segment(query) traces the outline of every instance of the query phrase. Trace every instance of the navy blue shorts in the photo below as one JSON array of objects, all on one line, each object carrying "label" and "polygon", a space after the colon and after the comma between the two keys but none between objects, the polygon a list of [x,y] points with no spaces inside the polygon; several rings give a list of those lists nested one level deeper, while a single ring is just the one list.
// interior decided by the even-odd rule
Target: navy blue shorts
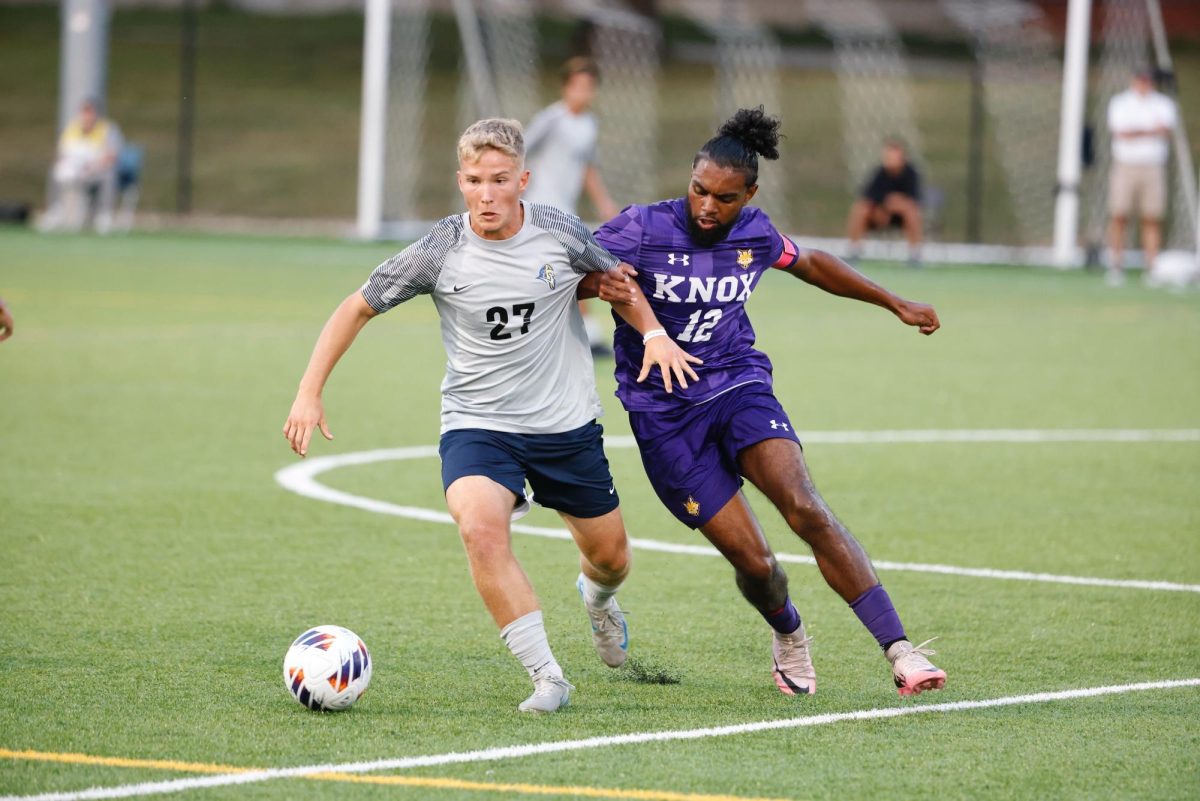
[{"label": "navy blue shorts", "polygon": [[580,518],[594,518],[608,513],[619,507],[619,500],[603,448],[603,427],[594,420],[572,431],[554,434],[525,434],[475,429],[450,430],[441,436],[439,450],[442,462],[442,478],[444,491],[459,477],[483,475],[507,488],[519,499],[524,499],[526,479],[533,490],[532,500],[543,506]]},{"label": "navy blue shorts", "polygon": [[695,529],[708,522],[739,490],[743,484],[738,465],[738,455],[741,450],[766,439],[781,438],[799,441],[790,420],[768,385],[756,382],[737,387],[701,404],[684,406],[668,412],[629,412],[629,418],[648,478],[663,504],[685,525]]}]

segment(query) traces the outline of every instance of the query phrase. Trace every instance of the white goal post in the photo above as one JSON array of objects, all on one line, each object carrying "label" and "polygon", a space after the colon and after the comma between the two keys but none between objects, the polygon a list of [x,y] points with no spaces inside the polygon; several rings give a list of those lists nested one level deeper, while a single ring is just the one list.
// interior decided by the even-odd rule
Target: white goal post
[{"label": "white goal post", "polygon": [[[1087,70],[1093,0],[1070,0],[1065,48],[1060,136],[1056,194],[1053,258],[1055,266],[1062,268],[1080,266],[1086,254],[1080,244],[1080,193],[1085,104],[1087,92]],[[1179,208],[1173,216],[1178,227],[1191,227],[1191,237],[1185,231],[1176,231],[1174,241],[1194,245],[1200,256],[1200,212],[1197,201],[1197,180],[1184,121],[1180,115],[1172,134],[1172,154],[1175,161],[1175,201]],[[1144,13],[1144,24],[1149,30],[1154,65],[1163,73],[1171,73],[1173,69],[1159,0],[1110,0],[1104,9],[1113,15],[1122,11],[1136,17]],[[1118,73],[1120,80],[1128,80],[1130,67],[1140,65],[1135,62],[1125,64],[1124,75]],[[1099,138],[1103,144],[1107,144],[1107,136]]]}]

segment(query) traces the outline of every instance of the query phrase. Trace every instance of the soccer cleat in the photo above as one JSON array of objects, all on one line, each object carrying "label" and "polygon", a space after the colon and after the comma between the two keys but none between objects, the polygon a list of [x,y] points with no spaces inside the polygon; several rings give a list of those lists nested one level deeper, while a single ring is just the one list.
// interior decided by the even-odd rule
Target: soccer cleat
[{"label": "soccer cleat", "polygon": [[577,580],[577,587],[590,619],[594,646],[601,660],[610,667],[620,667],[627,658],[629,640],[626,619],[615,598],[610,598],[601,608],[593,608],[587,601],[584,589],[584,577],[581,573]]},{"label": "soccer cleat", "polygon": [[802,623],[795,631],[789,634],[774,632],[773,651],[773,677],[779,690],[787,695],[813,695],[816,690],[815,670],[812,661],[809,646],[811,639],[805,635],[804,627]]},{"label": "soccer cleat", "polygon": [[1123,270],[1119,269],[1110,269],[1106,273],[1105,280],[1106,285],[1110,287],[1122,287],[1125,283],[1125,276]]},{"label": "soccer cleat", "polygon": [[886,657],[892,665],[893,677],[900,696],[916,695],[924,691],[942,689],[946,681],[946,673],[932,664],[927,657],[935,655],[935,651],[924,647],[937,638],[932,638],[914,647],[908,640],[902,640],[892,644],[886,651]]},{"label": "soccer cleat", "polygon": [[568,705],[571,691],[576,688],[560,676],[551,675],[534,679],[534,693],[517,707],[520,712],[544,713],[551,713]]}]

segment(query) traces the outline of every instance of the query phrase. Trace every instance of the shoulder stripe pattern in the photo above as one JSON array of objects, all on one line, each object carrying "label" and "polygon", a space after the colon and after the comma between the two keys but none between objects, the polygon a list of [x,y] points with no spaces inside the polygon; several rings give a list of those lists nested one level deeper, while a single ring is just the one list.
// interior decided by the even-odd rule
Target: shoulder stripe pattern
[{"label": "shoulder stripe pattern", "polygon": [[375,311],[382,313],[420,294],[432,293],[448,253],[462,241],[464,228],[462,215],[452,215],[441,220],[422,238],[377,267],[362,288],[362,296]]},{"label": "shoulder stripe pattern", "polygon": [[551,206],[541,204],[531,203],[525,205],[529,212],[531,223],[553,235],[566,249],[573,269],[578,273],[605,272],[616,266],[620,261],[596,242],[592,234],[579,218]]}]

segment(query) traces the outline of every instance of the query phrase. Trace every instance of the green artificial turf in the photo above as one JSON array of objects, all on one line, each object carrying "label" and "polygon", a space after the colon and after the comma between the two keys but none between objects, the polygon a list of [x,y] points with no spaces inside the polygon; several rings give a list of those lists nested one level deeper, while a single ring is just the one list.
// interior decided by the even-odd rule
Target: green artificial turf
[{"label": "green artificial turf", "polygon": [[[270,768],[379,759],[624,733],[698,728],[827,713],[998,698],[1036,692],[1200,677],[1200,594],[1001,580],[881,569],[882,577],[914,638],[931,638],[950,680],[943,692],[901,702],[875,644],[811,565],[787,563],[793,596],[813,637],[820,693],[807,699],[784,698],[770,680],[769,630],[738,594],[723,559],[639,550],[621,600],[630,617],[633,653],[649,667],[648,676],[606,669],[596,658],[574,588],[575,550],[568,542],[515,534],[514,546],[541,596],[552,646],[578,691],[562,714],[532,719],[515,713],[529,682],[500,642],[472,587],[454,528],[324,503],[282,490],[272,474],[295,461],[279,432],[310,348],[325,317],[393,248],[340,242],[147,235],[105,239],[0,232],[0,292],[16,314],[16,336],[0,345],[0,691],[0,748]],[[824,295],[780,273],[765,276],[749,307],[762,346],[774,359],[778,395],[800,430],[1200,428],[1200,296],[1128,287],[1111,291],[1095,275],[1009,268],[932,268],[918,271],[868,264],[862,269],[903,294],[937,304],[945,329],[925,339],[877,309]],[[793,799],[919,798],[1194,798],[1200,789],[1200,687],[1003,707],[402,770],[399,776]],[[876,560],[1200,584],[1200,443],[837,444],[814,441],[805,451],[818,486]],[[432,303],[420,298],[371,323],[335,373],[324,398],[335,442],[316,441],[312,456],[436,443],[442,355]],[[371,691],[347,714],[312,714],[294,702],[280,680],[282,654],[295,636],[319,622],[346,625],[365,638],[376,664]],[[500,791],[282,780],[184,793],[195,799],[392,798],[442,801],[515,797]],[[327,486],[392,503],[444,511],[435,458],[341,468],[319,476]],[[187,772],[46,762],[0,757],[0,796],[200,776]],[[669,543],[702,544],[658,505],[631,447],[608,449],[631,536]],[[808,554],[759,495],[750,498],[778,552]],[[609,435],[628,435],[607,362],[597,370]],[[538,509],[523,523],[557,528],[555,515]],[[657,670],[680,680],[674,685],[646,681]]]}]

